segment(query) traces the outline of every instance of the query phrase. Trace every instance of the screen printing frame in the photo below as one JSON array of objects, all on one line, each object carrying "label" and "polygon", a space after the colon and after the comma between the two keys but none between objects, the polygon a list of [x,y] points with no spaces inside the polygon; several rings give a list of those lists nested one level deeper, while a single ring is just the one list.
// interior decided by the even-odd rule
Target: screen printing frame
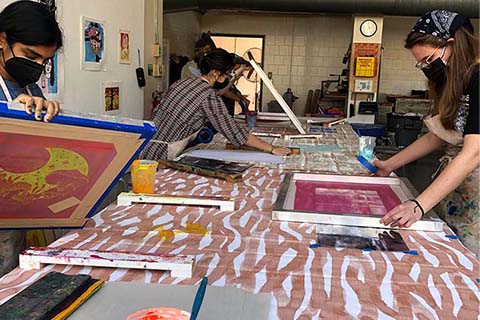
[{"label": "screen printing frame", "polygon": [[[296,181],[300,180],[307,181],[350,183],[375,184],[388,185],[399,198],[401,202],[414,198],[417,192],[406,178],[390,177],[367,177],[317,174],[303,173],[287,173],[281,187],[280,192],[274,205],[272,216],[272,220],[299,222],[354,226],[392,229],[380,223],[378,216],[371,216],[359,214],[351,214],[318,212],[314,212],[303,210],[294,210],[294,204],[296,189]],[[412,230],[433,231],[443,231],[444,223],[433,211],[429,211],[424,217],[415,223],[408,229]]]},{"label": "screen printing frame", "polygon": [[[45,207],[52,211],[35,216],[33,212],[27,218],[24,216],[12,219],[11,215],[22,208],[16,209],[11,213],[6,213],[7,217],[0,214],[0,228],[33,228],[82,227],[85,223],[87,218],[93,215],[98,207],[151,138],[156,130],[152,122],[102,115],[64,111],[47,123],[36,121],[33,114],[29,115],[23,109],[23,105],[4,102],[0,102],[0,131],[7,139],[12,136],[38,137],[45,140],[54,141],[55,139],[76,141],[88,143],[96,143],[110,145],[114,149],[113,158],[103,171],[97,171],[95,179],[88,180],[88,192],[80,199],[71,196]],[[73,210],[71,214],[55,217],[55,213],[66,209]],[[46,146],[30,144],[35,148],[47,148]],[[21,176],[29,173],[21,171],[16,175]],[[72,151],[78,146],[74,145],[71,149],[66,151]],[[48,148],[56,148],[49,144]]]}]

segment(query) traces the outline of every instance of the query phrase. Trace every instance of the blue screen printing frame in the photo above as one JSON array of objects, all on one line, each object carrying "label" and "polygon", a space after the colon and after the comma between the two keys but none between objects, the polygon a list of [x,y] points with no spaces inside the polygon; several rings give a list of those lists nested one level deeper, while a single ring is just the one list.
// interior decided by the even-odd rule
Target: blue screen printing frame
[{"label": "blue screen printing frame", "polygon": [[[60,115],[55,116],[49,123],[71,126],[83,127],[121,132],[131,133],[139,135],[139,140],[144,140],[142,144],[138,147],[136,151],[123,166],[119,173],[91,208],[85,216],[85,219],[94,215],[97,209],[118,181],[128,169],[133,161],[137,158],[142,149],[146,146],[156,131],[155,127],[152,122],[104,115],[84,113],[66,111],[62,111]],[[22,105],[0,101],[0,118],[5,118],[29,121],[36,121],[33,114],[27,114]],[[50,226],[41,225],[37,226],[32,225],[28,226],[10,226],[0,225],[0,228],[36,228],[81,227],[81,225],[75,226],[54,225]]]}]

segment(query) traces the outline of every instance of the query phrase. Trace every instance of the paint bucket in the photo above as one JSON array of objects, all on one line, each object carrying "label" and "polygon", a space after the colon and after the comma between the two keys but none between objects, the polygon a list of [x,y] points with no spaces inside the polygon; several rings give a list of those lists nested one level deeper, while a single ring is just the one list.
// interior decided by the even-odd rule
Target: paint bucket
[{"label": "paint bucket", "polygon": [[158,164],[158,161],[146,160],[135,160],[131,166],[132,188],[134,193],[140,193],[153,194],[154,192],[156,172]]},{"label": "paint bucket", "polygon": [[128,316],[127,320],[190,320],[190,313],[179,309],[166,307],[160,307],[158,308],[151,308],[138,311],[132,315]]}]

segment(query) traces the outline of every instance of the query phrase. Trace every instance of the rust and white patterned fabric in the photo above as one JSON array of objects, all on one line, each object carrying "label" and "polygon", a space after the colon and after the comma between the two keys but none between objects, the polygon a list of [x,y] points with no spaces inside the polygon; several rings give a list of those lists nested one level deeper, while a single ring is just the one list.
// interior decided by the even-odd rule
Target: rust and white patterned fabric
[{"label": "rust and white patterned fabric", "polygon": [[315,225],[271,221],[272,207],[285,172],[277,169],[253,169],[248,170],[243,183],[231,184],[223,181],[167,170],[159,171],[156,193],[172,195],[219,195],[236,197],[236,211],[222,212],[215,208],[204,208],[151,205],[118,206],[112,205],[91,220],[83,230],[74,231],[55,242],[52,246],[81,249],[188,254],[197,256],[193,278],[189,279],[172,278],[166,273],[160,271],[48,266],[36,271],[15,270],[0,280],[0,302],[4,301],[50,271],[54,270],[70,274],[83,273],[110,281],[136,281],[167,284],[198,284],[203,276],[208,276],[210,285],[238,287],[250,293],[267,292],[275,296],[270,319],[477,319],[480,315],[479,261],[458,241],[445,236],[452,233],[449,229],[437,233],[400,231],[407,245],[419,255],[385,252],[363,252],[359,250],[327,248],[310,249],[309,245],[316,239]]}]

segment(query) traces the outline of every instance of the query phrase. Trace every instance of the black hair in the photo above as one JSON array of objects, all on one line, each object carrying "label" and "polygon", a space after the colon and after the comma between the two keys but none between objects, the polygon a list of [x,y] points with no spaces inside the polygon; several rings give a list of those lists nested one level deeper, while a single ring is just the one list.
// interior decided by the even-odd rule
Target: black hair
[{"label": "black hair", "polygon": [[0,12],[0,32],[5,32],[8,43],[12,45],[17,42],[28,45],[33,45],[56,46],[59,50],[63,45],[62,32],[54,15],[45,4],[40,3],[28,0],[22,0],[11,3]]},{"label": "black hair", "polygon": [[196,41],[195,45],[195,49],[199,49],[204,47],[209,45],[210,49],[215,49],[217,48],[215,43],[211,37],[210,32],[206,33],[202,33],[200,39]]},{"label": "black hair", "polygon": [[238,55],[234,53],[231,53],[233,60],[234,64],[237,65],[243,65],[250,66],[250,63]]},{"label": "black hair", "polygon": [[198,66],[200,70],[203,75],[208,74],[212,70],[217,70],[223,72],[228,72],[232,70],[234,66],[233,58],[226,50],[222,49],[214,49],[207,53],[206,53],[199,59]]}]

